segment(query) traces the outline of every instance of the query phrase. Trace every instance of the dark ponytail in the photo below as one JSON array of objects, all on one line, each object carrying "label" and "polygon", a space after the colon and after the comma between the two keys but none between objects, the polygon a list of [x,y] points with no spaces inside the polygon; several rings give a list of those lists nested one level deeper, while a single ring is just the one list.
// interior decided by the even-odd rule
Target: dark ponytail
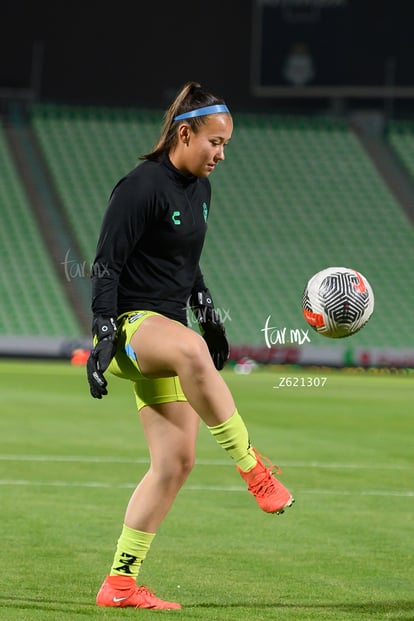
[{"label": "dark ponytail", "polygon": [[[168,153],[177,143],[177,128],[180,121],[174,121],[175,117],[182,114],[201,107],[219,104],[224,104],[224,100],[212,94],[204,89],[199,83],[190,81],[185,84],[164,114],[164,121],[160,137],[152,152],[141,156],[139,159],[144,160],[157,160],[164,153]],[[201,125],[205,123],[205,117],[200,116],[187,119],[186,121],[195,133]]]}]

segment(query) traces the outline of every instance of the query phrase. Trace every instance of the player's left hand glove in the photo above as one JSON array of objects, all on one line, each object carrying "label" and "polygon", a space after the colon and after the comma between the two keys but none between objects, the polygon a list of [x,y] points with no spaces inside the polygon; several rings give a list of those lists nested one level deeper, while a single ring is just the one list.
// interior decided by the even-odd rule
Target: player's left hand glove
[{"label": "player's left hand glove", "polygon": [[117,326],[114,318],[106,318],[99,316],[95,316],[92,325],[92,331],[95,344],[91,352],[87,362],[87,375],[92,397],[100,399],[107,394],[107,382],[103,374],[109,365],[116,351],[116,334]]},{"label": "player's left hand glove", "polygon": [[190,298],[190,305],[197,321],[199,325],[201,334],[206,342],[215,366],[217,370],[221,370],[229,357],[229,344],[225,333],[225,329],[218,313],[215,309],[211,295],[208,289],[193,293]]}]

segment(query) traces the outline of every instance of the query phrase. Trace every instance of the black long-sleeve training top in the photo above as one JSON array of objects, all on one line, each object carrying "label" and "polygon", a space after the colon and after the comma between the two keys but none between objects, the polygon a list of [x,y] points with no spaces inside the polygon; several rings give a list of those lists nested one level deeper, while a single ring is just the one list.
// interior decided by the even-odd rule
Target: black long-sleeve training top
[{"label": "black long-sleeve training top", "polygon": [[146,160],[119,181],[113,190],[103,220],[92,270],[92,313],[110,318],[132,310],[153,310],[186,324],[186,303],[192,291],[205,289],[205,285],[199,265],[199,261],[205,237],[211,196],[211,187],[208,179],[194,176],[186,176],[173,166],[165,154],[158,162]]}]

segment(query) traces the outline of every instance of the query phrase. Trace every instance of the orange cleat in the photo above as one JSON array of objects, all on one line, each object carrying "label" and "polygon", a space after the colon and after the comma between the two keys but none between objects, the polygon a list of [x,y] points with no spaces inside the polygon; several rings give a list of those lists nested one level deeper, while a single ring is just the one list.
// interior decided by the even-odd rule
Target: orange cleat
[{"label": "orange cleat", "polygon": [[[237,467],[241,475],[248,485],[248,490],[255,498],[260,508],[264,511],[269,513],[282,514],[285,508],[289,507],[294,503],[294,499],[290,492],[276,479],[273,473],[275,467],[270,461],[267,467],[263,460],[269,461],[258,453],[255,448],[253,449],[257,460],[256,466],[251,470],[247,472],[242,471],[237,465]],[[277,469],[277,475],[281,473],[280,469],[276,467]]]},{"label": "orange cleat", "polygon": [[125,576],[107,576],[102,585],[96,597],[96,603],[98,606],[115,607],[130,607],[157,610],[166,610],[181,609],[181,605],[177,603],[165,601],[158,598],[144,586],[138,586],[133,578]]}]

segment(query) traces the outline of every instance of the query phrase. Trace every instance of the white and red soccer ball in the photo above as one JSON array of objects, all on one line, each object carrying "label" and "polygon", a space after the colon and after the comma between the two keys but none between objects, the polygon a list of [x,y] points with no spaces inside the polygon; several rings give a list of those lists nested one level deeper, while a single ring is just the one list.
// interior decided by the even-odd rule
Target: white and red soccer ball
[{"label": "white and red soccer ball", "polygon": [[302,306],[305,319],[310,326],[318,333],[330,338],[343,338],[355,334],[369,321],[374,309],[374,294],[370,284],[365,276],[353,269],[344,267],[330,267],[317,273],[309,279],[302,296]]}]

